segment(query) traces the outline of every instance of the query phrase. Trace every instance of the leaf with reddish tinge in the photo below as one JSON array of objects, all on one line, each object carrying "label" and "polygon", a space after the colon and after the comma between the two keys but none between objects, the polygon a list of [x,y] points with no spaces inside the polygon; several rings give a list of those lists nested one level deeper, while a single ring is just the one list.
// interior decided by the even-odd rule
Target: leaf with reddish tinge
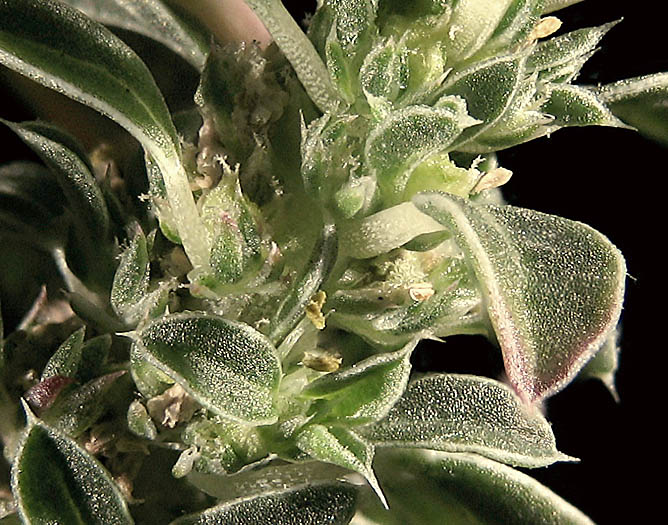
[{"label": "leaf with reddish tinge", "polygon": [[471,263],[486,297],[487,309],[504,357],[506,371],[514,387],[525,401],[537,402],[563,388],[601,346],[615,326],[621,311],[626,270],[623,256],[604,236],[584,224],[566,219],[512,206],[476,205],[451,195],[436,193],[423,193],[412,199],[418,209],[442,223],[451,232]]}]

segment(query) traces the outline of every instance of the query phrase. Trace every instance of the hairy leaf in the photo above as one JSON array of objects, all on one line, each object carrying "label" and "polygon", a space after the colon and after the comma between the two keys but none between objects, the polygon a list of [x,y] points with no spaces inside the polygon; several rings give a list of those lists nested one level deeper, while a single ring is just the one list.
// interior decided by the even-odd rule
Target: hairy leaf
[{"label": "hairy leaf", "polygon": [[460,0],[452,5],[452,9],[448,23],[450,30],[450,35],[457,35],[443,41],[447,51],[448,59],[454,62],[462,61],[476,53],[487,41],[495,31],[513,0],[497,0],[492,2],[476,0]]},{"label": "hairy leaf", "polygon": [[278,46],[290,62],[309,96],[322,112],[331,111],[337,108],[341,103],[338,92],[331,82],[326,68],[314,47],[282,4],[280,0],[246,0],[249,5],[267,28]]},{"label": "hairy leaf", "polygon": [[581,2],[583,0],[542,0],[542,10],[543,14],[550,13],[564,8],[577,3]]},{"label": "hairy leaf", "polygon": [[460,71],[454,72],[447,78],[441,90],[445,94],[459,96],[465,100],[468,114],[481,123],[465,129],[449,148],[455,149],[482,132],[496,122],[504,113],[511,102],[524,79],[526,55],[521,53],[517,55],[496,57],[474,64]]},{"label": "hairy leaf", "polygon": [[45,379],[52,376],[61,376],[73,378],[76,376],[80,363],[82,354],[83,342],[85,336],[86,328],[82,327],[73,333],[61,344],[48,361],[42,373],[41,379]]},{"label": "hairy leaf", "polygon": [[79,11],[59,2],[44,2],[40,0],[0,0],[0,63],[46,86],[87,105],[110,117],[132,134],[155,159],[161,170],[170,203],[181,220],[178,225],[180,237],[194,266],[206,267],[208,262],[208,249],[205,239],[200,239],[201,226],[186,174],[179,160],[180,148],[179,140],[164,100],[147,68],[131,49],[104,27],[86,17]]},{"label": "hairy leaf", "polygon": [[449,374],[439,374],[421,378],[412,382],[402,397],[391,409],[384,419],[359,431],[378,446],[426,448],[451,452],[473,452],[508,464],[526,467],[536,467],[548,465],[554,462],[571,459],[557,451],[550,426],[537,409],[524,405],[513,391],[498,381],[476,376]]},{"label": "hairy leaf", "polygon": [[125,371],[117,371],[94,379],[80,386],[68,389],[59,395],[54,402],[41,416],[45,423],[71,437],[78,437],[94,423],[108,407],[108,393],[118,378],[125,374]]},{"label": "hairy leaf", "polygon": [[283,523],[347,525],[354,514],[356,498],[356,488],[351,485],[332,481],[327,483],[324,482],[262,490],[218,505],[202,512],[185,516],[173,521],[170,525],[269,525]]},{"label": "hairy leaf", "polygon": [[414,168],[431,155],[445,150],[450,147],[465,129],[478,122],[467,114],[467,104],[462,97],[447,96],[440,99],[436,107],[417,105],[389,113],[371,132],[366,142],[364,153],[367,164],[372,172],[376,174],[378,182],[386,202],[391,203],[399,203],[409,177]]},{"label": "hairy leaf", "polygon": [[548,99],[541,107],[542,111],[555,117],[555,121],[550,127],[554,129],[564,126],[587,126],[594,125],[630,128],[616,117],[610,109],[593,93],[585,88],[571,85],[561,85],[551,84],[548,89]]},{"label": "hairy leaf", "polygon": [[183,313],[163,317],[149,323],[136,336],[137,353],[177,382],[201,404],[213,412],[238,421],[256,424],[268,424],[274,422],[277,416],[274,400],[280,379],[281,370],[274,346],[261,334],[245,324],[226,320],[218,316],[193,313]]},{"label": "hairy leaf", "polygon": [[612,22],[600,26],[584,28],[542,41],[534,49],[528,57],[526,65],[528,71],[537,71],[541,80],[567,82],[573,79],[580,69],[582,65],[591,55],[600,41],[611,28],[619,22]]},{"label": "hairy leaf", "polygon": [[301,395],[320,400],[316,405],[315,421],[325,424],[333,424],[342,423],[348,425],[369,423],[384,417],[405,390],[411,368],[410,356],[418,341],[413,341],[399,351],[374,355],[348,368],[328,374],[312,382],[303,390]]},{"label": "hairy leaf", "polygon": [[123,317],[139,302],[143,299],[147,292],[149,283],[149,259],[145,235],[140,229],[132,239],[130,245],[123,251],[119,265],[115,274],[110,296],[111,305],[118,316]]},{"label": "hairy leaf", "polygon": [[512,206],[476,205],[447,194],[424,193],[412,199],[418,208],[446,226],[471,262],[486,297],[488,313],[502,349],[507,373],[519,394],[528,401],[537,401],[563,388],[603,343],[619,318],[624,289],[625,263],[619,251],[601,234],[581,223]]},{"label": "hairy leaf", "polygon": [[45,163],[55,176],[71,208],[75,220],[83,225],[87,234],[96,239],[106,240],[110,232],[110,216],[103,195],[93,175],[85,153],[73,138],[51,125],[39,122],[12,123],[0,120],[10,127]]},{"label": "hairy leaf", "polygon": [[117,27],[138,33],[155,40],[163,44],[182,57],[200,71],[203,67],[208,51],[208,36],[204,28],[196,24],[193,19],[185,17],[160,0],[143,0],[139,2],[135,0],[64,0],[64,2],[78,9],[92,19],[106,25]]},{"label": "hairy leaf", "polygon": [[29,424],[19,449],[12,471],[12,489],[17,501],[20,515],[24,523],[62,523],[86,525],[96,525],[129,524],[133,522],[123,498],[108,472],[87,452],[72,440],[54,429],[33,419]]},{"label": "hairy leaf", "polygon": [[405,202],[378,212],[365,218],[345,223],[341,226],[340,241],[339,249],[342,254],[357,258],[368,258],[376,256],[402,246],[416,237],[423,234],[443,231],[443,226],[431,218],[418,211],[412,203]]},{"label": "hairy leaf", "polygon": [[310,259],[290,290],[280,304],[269,327],[269,338],[276,343],[282,341],[288,333],[292,330],[305,314],[305,308],[330,273],[336,260],[338,251],[338,238],[334,224],[329,223],[324,225],[313,249]]},{"label": "hairy leaf", "polygon": [[372,468],[372,463],[374,452],[374,447],[351,431],[344,428],[328,428],[322,425],[315,424],[308,426],[300,432],[296,439],[296,444],[300,449],[308,454],[311,458],[347,468],[363,475],[376,493],[385,507],[385,500]]},{"label": "hairy leaf", "polygon": [[615,382],[615,377],[619,362],[619,354],[621,350],[619,343],[619,328],[612,332],[599,350],[595,355],[587,364],[579,374],[578,379],[596,378],[600,380],[607,388],[615,400],[619,402],[619,396],[616,389]]},{"label": "hairy leaf", "polygon": [[529,523],[549,525],[593,525],[592,521],[574,507],[534,479],[507,466],[474,454],[383,449],[378,451],[375,467],[387,493],[390,507],[389,511],[382,509],[370,491],[360,495],[360,510],[352,523],[368,523],[378,525],[402,525],[406,524],[441,525],[446,515],[448,525],[495,525],[501,523],[505,525],[525,525]]},{"label": "hairy leaf", "polygon": [[635,127],[642,133],[664,144],[668,144],[668,103],[668,73],[660,73],[624,80],[596,88],[590,88],[595,94],[615,115],[628,124]]}]

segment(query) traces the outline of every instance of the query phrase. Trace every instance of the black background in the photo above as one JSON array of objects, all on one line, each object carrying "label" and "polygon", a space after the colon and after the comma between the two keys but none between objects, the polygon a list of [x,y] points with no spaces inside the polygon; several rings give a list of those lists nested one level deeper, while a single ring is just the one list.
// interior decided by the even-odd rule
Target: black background
[{"label": "black background", "polygon": [[[625,523],[623,511],[631,511],[635,523],[655,521],[641,516],[654,506],[651,486],[660,483],[650,474],[662,461],[663,429],[656,427],[664,411],[659,403],[660,369],[665,348],[657,315],[665,311],[662,300],[666,290],[657,247],[664,243],[666,221],[664,217],[667,149],[629,130],[605,128],[568,129],[499,154],[500,163],[515,173],[503,192],[510,203],[585,222],[608,236],[626,255],[629,275],[622,324],[622,353],[617,385],[621,400],[618,405],[600,383],[593,381],[575,383],[548,401],[546,408],[561,452],[581,458],[580,464],[560,464],[529,472],[599,523]],[[561,32],[624,18],[604,39],[601,48],[587,64],[576,83],[588,84],[605,83],[632,76],[668,70],[665,21],[651,8],[662,3],[589,0],[556,13],[565,22]],[[414,360],[417,367],[476,373],[498,365],[498,352],[474,337],[450,338],[443,348],[422,347]],[[34,117],[5,86],[0,86],[0,117],[18,121]],[[33,156],[4,126],[0,126],[0,161]],[[285,2],[299,20],[312,3]]]}]

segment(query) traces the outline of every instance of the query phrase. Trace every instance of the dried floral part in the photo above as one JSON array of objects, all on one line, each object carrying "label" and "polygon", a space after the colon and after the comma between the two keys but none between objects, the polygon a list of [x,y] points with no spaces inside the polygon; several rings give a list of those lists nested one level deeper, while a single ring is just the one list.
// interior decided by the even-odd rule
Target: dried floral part
[{"label": "dried floral part", "polygon": [[155,422],[167,428],[174,428],[181,423],[187,423],[192,417],[199,407],[198,403],[177,383],[160,395],[152,398],[147,401],[146,406],[148,413]]}]

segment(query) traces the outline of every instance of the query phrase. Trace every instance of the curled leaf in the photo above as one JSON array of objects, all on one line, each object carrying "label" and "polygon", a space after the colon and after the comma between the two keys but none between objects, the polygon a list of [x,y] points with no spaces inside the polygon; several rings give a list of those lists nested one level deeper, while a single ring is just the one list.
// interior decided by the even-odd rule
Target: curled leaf
[{"label": "curled leaf", "polygon": [[503,352],[506,371],[519,394],[528,401],[539,401],[564,387],[600,347],[616,324],[621,311],[626,271],[623,256],[604,236],[584,224],[512,206],[476,205],[456,197],[437,193],[423,193],[412,200],[418,208],[446,226],[471,263],[486,297],[488,313]]}]

